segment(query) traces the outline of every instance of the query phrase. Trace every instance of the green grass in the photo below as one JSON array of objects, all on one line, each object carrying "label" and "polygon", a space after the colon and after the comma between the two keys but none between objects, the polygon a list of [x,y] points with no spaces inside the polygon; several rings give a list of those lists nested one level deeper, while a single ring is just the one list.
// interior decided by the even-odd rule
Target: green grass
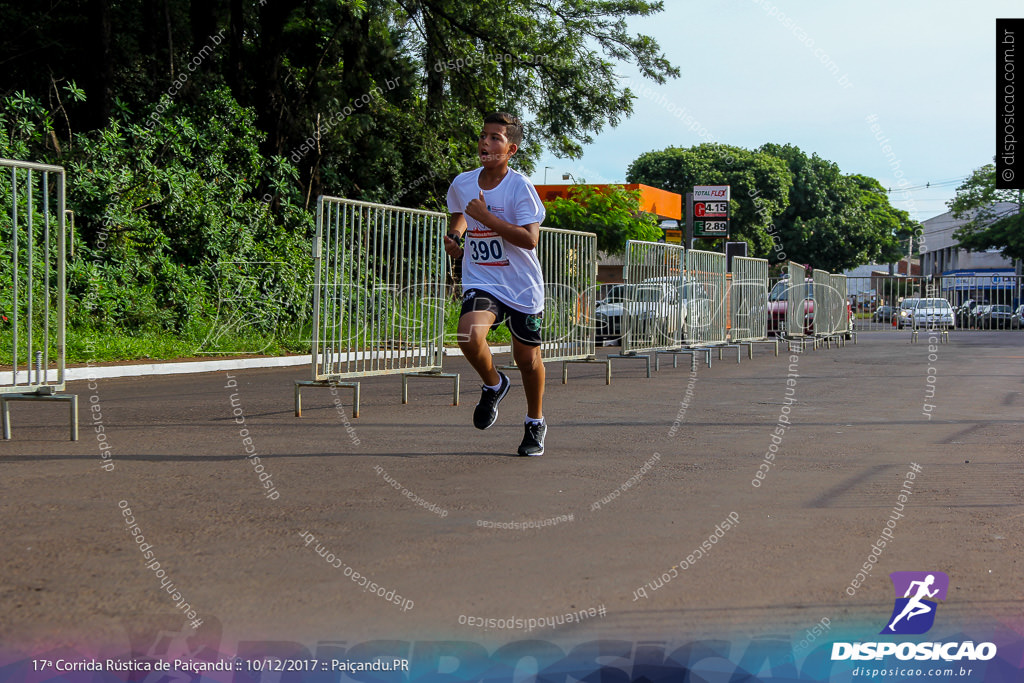
[{"label": "green grass", "polygon": [[220,335],[212,342],[209,334],[195,335],[180,335],[165,331],[147,331],[132,333],[122,331],[110,332],[87,329],[83,330],[69,330],[67,334],[67,363],[149,360],[169,360],[181,358],[205,357],[214,358],[246,354],[269,355],[285,355],[291,353],[308,353],[310,349],[309,334],[298,331],[278,337],[241,332],[229,335]]},{"label": "green grass", "polygon": [[[216,329],[212,325],[197,331],[178,333],[163,330],[113,331],[90,328],[69,328],[66,333],[67,347],[67,363],[167,360],[198,357],[217,358],[248,354],[276,356],[298,353],[309,353],[311,344],[309,326],[270,334],[258,333],[252,328],[240,328],[233,330]],[[444,345],[457,346],[456,334],[461,301],[447,301],[445,308]],[[488,333],[488,342],[493,345],[510,345],[511,335],[506,325]],[[9,352],[12,346],[10,330],[0,330],[0,351],[8,355],[0,359],[0,366],[10,363]],[[25,339],[22,331],[18,364],[23,367],[27,362],[24,347]],[[52,361],[56,348],[56,335],[51,332],[50,355]],[[36,333],[33,346],[41,350],[42,331]]]}]

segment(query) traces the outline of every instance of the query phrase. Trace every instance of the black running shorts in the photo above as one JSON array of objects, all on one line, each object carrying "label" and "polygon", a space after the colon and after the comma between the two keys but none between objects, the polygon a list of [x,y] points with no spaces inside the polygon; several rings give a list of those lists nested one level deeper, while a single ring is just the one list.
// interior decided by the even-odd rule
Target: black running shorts
[{"label": "black running shorts", "polygon": [[471,312],[488,311],[495,315],[495,321],[490,329],[496,329],[505,321],[514,338],[527,346],[540,346],[543,313],[531,314],[522,313],[506,305],[492,295],[480,289],[469,289],[463,295],[461,315]]}]

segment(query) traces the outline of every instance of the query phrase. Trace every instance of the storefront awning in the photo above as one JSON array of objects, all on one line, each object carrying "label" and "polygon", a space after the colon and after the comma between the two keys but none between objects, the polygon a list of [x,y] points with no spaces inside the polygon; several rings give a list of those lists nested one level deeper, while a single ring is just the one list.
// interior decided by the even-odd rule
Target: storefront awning
[{"label": "storefront awning", "polygon": [[[654,214],[661,220],[669,219],[682,220],[682,195],[642,184],[624,184],[620,186],[630,190],[640,190],[639,210]],[[560,185],[537,185],[536,189],[542,201],[547,202],[560,198],[569,198],[569,190],[577,185],[558,184]],[[587,184],[588,186],[599,190],[611,186],[608,184]]]}]

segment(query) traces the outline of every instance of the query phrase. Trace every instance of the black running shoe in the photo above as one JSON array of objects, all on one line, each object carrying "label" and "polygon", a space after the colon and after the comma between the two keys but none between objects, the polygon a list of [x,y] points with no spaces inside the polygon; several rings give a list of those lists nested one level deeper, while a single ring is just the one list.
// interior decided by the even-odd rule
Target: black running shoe
[{"label": "black running shoe", "polygon": [[524,437],[518,449],[518,455],[523,456],[539,456],[544,454],[544,441],[546,433],[546,423],[525,423],[525,432]]},{"label": "black running shoe", "polygon": [[499,372],[499,388],[493,391],[483,386],[481,398],[475,409],[473,421],[476,428],[484,430],[492,426],[496,420],[498,413],[497,408],[499,403],[507,394],[511,386],[509,378],[503,373]]}]

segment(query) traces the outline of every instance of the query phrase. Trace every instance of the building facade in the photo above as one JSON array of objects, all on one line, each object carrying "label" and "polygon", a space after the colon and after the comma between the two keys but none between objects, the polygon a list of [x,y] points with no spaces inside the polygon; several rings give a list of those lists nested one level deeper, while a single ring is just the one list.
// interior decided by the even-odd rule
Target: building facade
[{"label": "building facade", "polygon": [[[961,248],[952,233],[964,225],[966,219],[956,219],[948,212],[922,222],[923,232],[920,245],[914,249],[920,252],[922,273],[926,277],[935,277],[969,271],[1008,271],[1008,275],[1014,273],[1014,263],[996,250],[985,252],[971,252]],[[996,205],[997,213],[1016,213],[1017,205],[1012,203],[1000,203]]]},{"label": "building facade", "polygon": [[[971,299],[985,302],[1015,304],[1019,299],[1020,282],[1018,265],[995,249],[984,252],[973,252],[962,249],[953,234],[968,221],[956,218],[948,212],[922,222],[923,232],[918,249],[921,255],[921,273],[924,277],[941,283],[941,294],[955,304]],[[1012,203],[999,203],[994,206],[997,215],[1009,215],[1017,213],[1019,205]]]}]

